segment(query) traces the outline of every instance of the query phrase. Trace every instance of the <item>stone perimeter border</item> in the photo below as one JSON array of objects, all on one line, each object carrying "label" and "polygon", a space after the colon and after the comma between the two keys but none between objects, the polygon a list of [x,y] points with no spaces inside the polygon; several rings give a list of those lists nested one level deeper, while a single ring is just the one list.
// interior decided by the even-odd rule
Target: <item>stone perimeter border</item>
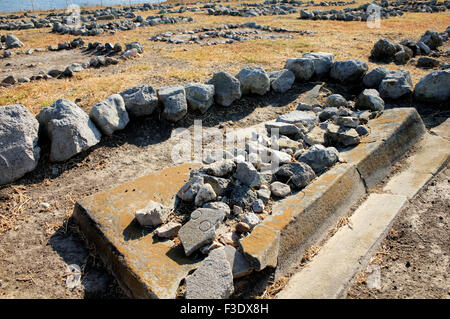
[{"label": "stone perimeter border", "polygon": [[[285,274],[311,244],[322,238],[343,214],[365,194],[367,190],[375,185],[389,173],[392,166],[426,131],[420,116],[414,108],[388,109],[379,117],[368,122],[371,133],[352,149],[341,150],[341,159],[345,162],[335,166],[315,180],[303,190],[274,204],[271,215],[255,228],[250,235],[241,240],[241,249],[257,271],[267,266],[276,267],[276,277]],[[134,221],[134,211],[144,207],[149,200],[156,200],[166,205],[173,204],[177,191],[188,178],[190,169],[197,167],[184,163],[118,186],[108,191],[92,195],[76,203],[74,210],[74,216],[88,240],[94,243],[104,263],[116,277],[120,285],[129,296],[136,298],[175,298],[177,289],[181,281],[189,272],[197,267],[199,261],[194,261],[184,256],[182,249],[174,248],[172,241],[159,241],[156,237],[148,236]]]}]

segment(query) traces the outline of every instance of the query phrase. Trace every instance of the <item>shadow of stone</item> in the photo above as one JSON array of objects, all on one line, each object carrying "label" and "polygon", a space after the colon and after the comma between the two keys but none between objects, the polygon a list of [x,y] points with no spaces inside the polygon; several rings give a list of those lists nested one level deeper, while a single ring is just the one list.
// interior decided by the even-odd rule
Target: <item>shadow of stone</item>
[{"label": "shadow of stone", "polygon": [[133,219],[129,225],[124,229],[122,233],[125,241],[136,240],[145,236],[152,233],[154,229],[155,228],[145,227],[141,226],[137,220]]},{"label": "shadow of stone", "polygon": [[84,264],[82,271],[81,283],[84,294],[84,298],[100,298],[104,299],[115,298],[127,298],[123,291],[122,291],[114,277],[109,274],[98,256],[90,253],[81,237],[77,233],[73,231],[71,226],[73,222],[70,218],[68,228],[60,227],[50,238],[49,243],[52,248],[62,259],[67,265],[76,264],[81,268]]}]

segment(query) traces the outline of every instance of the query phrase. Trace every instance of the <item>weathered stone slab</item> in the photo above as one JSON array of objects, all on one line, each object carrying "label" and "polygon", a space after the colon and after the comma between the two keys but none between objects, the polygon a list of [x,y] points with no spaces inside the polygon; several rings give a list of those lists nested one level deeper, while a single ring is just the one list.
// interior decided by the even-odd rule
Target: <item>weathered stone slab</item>
[{"label": "weathered stone slab", "polygon": [[218,248],[211,251],[208,257],[202,262],[197,270],[191,275],[186,278],[186,299],[224,299],[229,297],[234,291],[232,269],[224,249],[222,248]]},{"label": "weathered stone slab", "polygon": [[122,184],[110,190],[93,195],[81,200],[75,205],[74,216],[84,233],[90,241],[94,243],[105,265],[111,270],[126,293],[135,298],[175,298],[177,289],[181,280],[193,269],[198,266],[197,262],[186,257],[182,248],[174,245],[172,241],[159,241],[157,237],[146,233],[134,218],[134,212],[145,207],[150,199],[169,207],[173,204],[178,190],[188,179],[190,170],[198,167],[184,164],[179,166],[167,168],[159,172],[142,177],[134,181]]},{"label": "weathered stone slab", "polygon": [[190,220],[182,226],[178,233],[179,238],[182,242],[185,253],[188,257],[196,250],[202,246],[211,242],[214,237],[217,224],[224,219],[226,213],[222,210],[218,210],[206,208],[199,208],[191,213]]}]

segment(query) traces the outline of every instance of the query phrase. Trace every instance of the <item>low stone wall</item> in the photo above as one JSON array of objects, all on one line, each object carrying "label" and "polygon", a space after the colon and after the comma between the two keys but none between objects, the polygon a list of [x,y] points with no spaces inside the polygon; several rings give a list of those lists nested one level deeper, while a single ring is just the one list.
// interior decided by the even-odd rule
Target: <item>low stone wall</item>
[{"label": "low stone wall", "polygon": [[[149,116],[160,106],[162,119],[174,122],[184,118],[188,112],[188,108],[196,112],[206,112],[214,103],[227,108],[244,94],[256,94],[263,95],[269,91],[284,92],[292,87],[293,81],[306,82],[314,78],[320,78],[329,81],[352,85],[362,83],[373,88],[363,90],[356,101],[351,103],[357,107],[378,111],[384,108],[384,99],[397,99],[412,96],[420,101],[438,103],[448,105],[450,94],[449,78],[450,70],[435,71],[424,77],[417,83],[414,91],[409,72],[402,70],[381,75],[376,69],[369,71],[366,63],[355,59],[333,62],[334,56],[328,53],[308,53],[297,59],[288,59],[284,70],[267,74],[262,68],[246,68],[235,77],[225,72],[217,72],[207,84],[191,84],[187,87],[174,85],[154,90],[150,85],[141,85],[122,92],[118,96],[99,103],[98,108],[102,110],[93,122],[81,109],[70,101],[60,100],[48,108],[44,108],[37,117],[41,126],[46,128],[40,132],[46,132],[51,142],[51,153],[61,153],[65,155],[50,157],[55,159],[64,160],[76,155],[99,142],[101,134],[109,134],[124,127],[135,116]],[[338,114],[338,109],[334,104],[342,100],[338,97],[330,100],[331,104],[324,109],[306,103],[299,105],[299,112],[319,112],[318,116],[325,120]],[[1,154],[4,162],[3,168],[9,170],[22,166],[22,161],[12,158],[3,151]],[[5,149],[12,147],[16,142],[15,138],[6,130],[3,134]],[[17,174],[1,182],[1,184],[12,182],[23,176],[27,171],[17,170]],[[340,135],[339,129],[333,135],[345,140],[345,135]],[[10,117],[6,116],[1,119],[2,123],[10,121]],[[91,136],[92,138],[79,138],[82,136]],[[52,115],[40,116],[47,113]]]}]

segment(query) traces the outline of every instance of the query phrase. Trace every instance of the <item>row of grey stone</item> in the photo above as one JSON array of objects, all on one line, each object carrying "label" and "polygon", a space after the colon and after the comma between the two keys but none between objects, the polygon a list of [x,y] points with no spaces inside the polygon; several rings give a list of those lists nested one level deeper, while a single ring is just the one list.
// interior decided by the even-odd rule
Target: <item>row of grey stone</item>
[{"label": "row of grey stone", "polygon": [[[374,15],[375,12],[380,19],[386,19],[393,17],[402,16],[406,12],[420,12],[425,13],[444,12],[450,8],[450,1],[446,1],[442,4],[437,5],[435,0],[428,3],[426,3],[415,1],[404,1],[390,2],[386,0],[382,0],[381,3],[374,1],[364,4],[355,8],[345,8],[341,10],[312,10],[314,11],[301,10],[300,13],[299,19],[316,20],[326,20],[349,21],[368,21],[369,18],[373,19]],[[377,6],[369,8],[370,5]]]},{"label": "row of grey stone", "polygon": [[190,22],[194,21],[192,17],[170,17],[162,15],[163,16],[149,16],[139,24],[128,20],[119,20],[103,24],[95,22],[87,23],[83,23],[79,26],[74,26],[63,24],[58,22],[53,24],[52,31],[61,34],[69,34],[77,36],[96,36],[105,32],[114,33],[117,31],[126,31],[135,29],[139,27],[154,26],[161,24],[172,24],[184,22]]},{"label": "row of grey stone", "polygon": [[[98,56],[92,57],[89,61],[82,63],[72,63],[65,68],[61,69],[51,69],[46,73],[41,71],[36,75],[29,77],[17,77],[14,75],[10,75],[3,79],[0,86],[7,87],[19,83],[26,83],[31,81],[44,80],[55,78],[59,79],[72,77],[76,73],[82,72],[84,70],[90,68],[96,68],[119,64],[121,59],[122,60],[139,57],[143,50],[142,45],[138,42],[126,43],[126,51],[122,52],[119,58],[117,58],[110,56]],[[115,54],[121,51],[116,51],[112,50]]]},{"label": "row of grey stone", "polygon": [[[195,29],[191,31],[185,31],[178,33],[166,32],[158,34],[150,38],[151,41],[156,41],[167,42],[176,44],[193,43],[201,44],[201,40],[222,37],[220,38],[228,39],[223,43],[232,43],[236,41],[242,42],[248,39],[252,35],[263,37],[265,32],[286,33],[293,33],[302,35],[311,34],[313,31],[290,30],[283,28],[264,26],[257,24],[254,22],[247,22],[249,23],[237,24],[230,24],[213,28],[209,28],[205,27],[200,29]],[[176,38],[177,35],[190,35],[190,39],[182,40]],[[234,29],[243,28],[256,29],[252,32],[235,30]],[[218,44],[220,42],[214,42],[214,44]],[[276,36],[268,36],[272,38]]]},{"label": "row of grey stone", "polygon": [[[128,112],[135,116],[143,116],[152,114],[160,103],[162,107],[162,118],[174,122],[184,119],[188,111],[188,104],[191,109],[204,113],[215,103],[227,107],[240,98],[244,94],[253,94],[264,95],[272,89],[276,92],[285,92],[291,88],[295,80],[302,82],[309,81],[313,76],[320,77],[330,76],[334,80],[342,83],[363,82],[369,87],[378,87],[383,98],[400,98],[412,92],[412,81],[408,71],[385,72],[382,68],[376,68],[367,73],[368,67],[367,63],[354,59],[333,62],[334,56],[329,53],[307,53],[298,59],[288,59],[283,70],[267,73],[262,68],[256,67],[243,69],[235,77],[225,72],[217,72],[206,84],[192,83],[185,86],[174,85],[161,88],[156,92],[150,85],[142,85],[122,92],[123,105],[118,97],[100,104],[104,111],[100,112],[96,122],[107,135],[127,123]],[[98,143],[98,133],[92,129],[91,121],[88,116],[78,118],[64,115],[75,113],[64,110],[77,107],[69,102],[60,100],[51,107],[44,109],[40,112],[59,114],[61,109],[62,115],[57,116],[57,121],[53,127],[61,131],[59,135],[47,134],[56,137],[51,148],[51,160],[65,160]],[[414,97],[424,101],[448,101],[450,97],[450,70],[435,71],[422,78],[415,86]],[[12,181],[20,177],[29,170],[14,169],[23,165],[29,167],[20,161],[12,160],[10,156],[2,158],[10,158],[4,166],[9,173],[4,175],[3,183]],[[5,147],[15,143],[13,139],[9,140],[9,132],[4,131]],[[31,144],[25,145],[26,151],[22,148],[16,148],[17,152],[22,153],[30,152]],[[80,138],[81,132],[88,132],[89,137]],[[34,166],[38,163],[36,158],[32,157],[30,159]],[[73,124],[82,121],[83,125]],[[56,136],[62,137],[63,142]],[[5,120],[9,121],[7,114]]]}]

